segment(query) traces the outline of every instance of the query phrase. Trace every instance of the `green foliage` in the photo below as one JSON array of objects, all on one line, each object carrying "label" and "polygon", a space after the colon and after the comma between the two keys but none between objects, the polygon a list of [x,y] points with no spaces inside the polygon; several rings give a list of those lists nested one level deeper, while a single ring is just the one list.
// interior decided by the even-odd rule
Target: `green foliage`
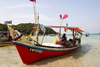
[{"label": "green foliage", "polygon": [[49,28],[46,28],[46,34],[56,34],[58,33],[53,30],[54,29]]},{"label": "green foliage", "polygon": [[[32,31],[34,34],[33,29],[34,24],[30,23],[20,23],[22,24],[15,25],[11,25],[12,28],[17,30],[24,34],[25,34],[29,35]],[[46,28],[46,34],[45,32],[46,36],[48,34],[57,34],[54,30],[50,28]],[[8,30],[7,25],[1,24],[0,25],[0,31],[7,31]],[[42,36],[43,32],[40,28],[39,33],[40,34],[41,34]]]},{"label": "green foliage", "polygon": [[0,31],[7,31],[7,25],[3,24],[0,23]]}]

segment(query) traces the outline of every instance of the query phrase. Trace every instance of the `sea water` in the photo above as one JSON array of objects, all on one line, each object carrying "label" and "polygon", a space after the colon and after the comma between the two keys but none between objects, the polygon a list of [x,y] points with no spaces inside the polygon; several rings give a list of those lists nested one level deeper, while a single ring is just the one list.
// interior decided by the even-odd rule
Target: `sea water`
[{"label": "sea water", "polygon": [[[85,35],[82,35],[81,43],[81,47],[80,47],[76,50],[73,52],[69,54],[64,55],[52,58],[47,59],[34,63],[30,65],[27,65],[23,64],[20,58],[15,46],[12,46],[0,47],[0,67],[100,67],[100,35],[89,35],[89,37],[85,37]],[[56,39],[58,39],[58,36],[48,36],[50,35],[46,36],[45,35],[43,43],[47,42],[51,43]],[[43,36],[39,36],[39,43],[42,43]],[[72,35],[67,35],[67,39],[73,38],[72,37]]]}]

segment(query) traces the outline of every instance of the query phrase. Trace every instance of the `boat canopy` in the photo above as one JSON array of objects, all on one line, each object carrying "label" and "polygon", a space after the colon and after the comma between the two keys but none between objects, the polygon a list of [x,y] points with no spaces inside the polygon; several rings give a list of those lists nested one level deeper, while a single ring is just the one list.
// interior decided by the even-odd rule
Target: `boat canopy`
[{"label": "boat canopy", "polygon": [[44,27],[51,28],[64,28],[65,32],[68,28],[68,30],[73,31],[74,30],[75,31],[82,32],[84,31],[78,28],[80,27],[76,27],[66,26],[55,26],[47,25]]}]

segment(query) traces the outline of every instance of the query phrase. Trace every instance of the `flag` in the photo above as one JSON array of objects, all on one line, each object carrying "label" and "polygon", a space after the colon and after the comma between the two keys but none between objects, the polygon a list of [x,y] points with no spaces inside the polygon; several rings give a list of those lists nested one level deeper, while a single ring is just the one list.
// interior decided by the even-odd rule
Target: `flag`
[{"label": "flag", "polygon": [[66,19],[68,16],[66,13],[63,18],[64,19]]},{"label": "flag", "polygon": [[35,2],[36,4],[36,0],[30,0],[31,2]]},{"label": "flag", "polygon": [[60,19],[62,19],[62,14],[59,15]]},{"label": "flag", "polygon": [[12,21],[6,21],[3,23],[7,24],[5,23],[12,24]]}]

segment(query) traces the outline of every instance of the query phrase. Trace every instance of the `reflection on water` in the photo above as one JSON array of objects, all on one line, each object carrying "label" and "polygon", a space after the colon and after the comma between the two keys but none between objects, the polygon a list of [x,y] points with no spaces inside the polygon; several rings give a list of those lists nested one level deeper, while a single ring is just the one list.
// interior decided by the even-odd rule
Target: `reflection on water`
[{"label": "reflection on water", "polygon": [[[87,38],[83,36],[82,35],[82,40],[81,47],[80,47],[76,50],[73,52],[72,53],[61,56],[56,57],[43,60],[30,65],[27,65],[23,64],[15,47],[16,46],[12,46],[0,47],[0,67],[100,67],[100,44],[99,40],[100,42],[100,38],[99,34],[97,37],[97,35],[95,36],[89,35],[91,36]],[[53,37],[47,36],[46,39],[50,39],[51,41],[51,42],[58,36]],[[44,42],[46,41],[45,39]],[[70,39],[70,36],[69,37]]]}]

